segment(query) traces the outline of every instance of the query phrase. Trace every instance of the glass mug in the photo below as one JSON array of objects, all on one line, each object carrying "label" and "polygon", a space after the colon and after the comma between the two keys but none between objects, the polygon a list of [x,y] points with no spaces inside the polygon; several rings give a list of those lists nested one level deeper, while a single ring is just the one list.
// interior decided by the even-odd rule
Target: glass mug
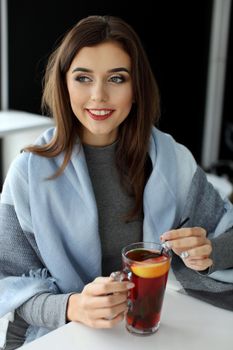
[{"label": "glass mug", "polygon": [[123,270],[111,273],[111,277],[115,280],[119,281],[128,280],[136,285],[129,291],[128,300],[129,309],[126,315],[126,327],[129,332],[141,335],[147,335],[155,333],[158,329],[160,324],[160,318],[166,284],[171,261],[171,252],[166,250],[161,244],[142,242],[127,245],[122,251],[122,256]]}]

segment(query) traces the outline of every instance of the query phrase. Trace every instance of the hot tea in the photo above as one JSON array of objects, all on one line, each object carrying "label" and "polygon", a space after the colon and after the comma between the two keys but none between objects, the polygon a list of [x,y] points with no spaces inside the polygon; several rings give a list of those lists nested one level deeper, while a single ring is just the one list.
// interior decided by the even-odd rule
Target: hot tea
[{"label": "hot tea", "polygon": [[132,289],[129,294],[129,310],[126,317],[127,329],[135,333],[142,334],[150,334],[154,332],[158,329],[160,321],[160,317],[163,300],[170,264],[170,257],[168,253],[152,249],[138,248],[128,250],[123,255],[124,271],[130,271],[130,280],[135,284],[135,288]]}]

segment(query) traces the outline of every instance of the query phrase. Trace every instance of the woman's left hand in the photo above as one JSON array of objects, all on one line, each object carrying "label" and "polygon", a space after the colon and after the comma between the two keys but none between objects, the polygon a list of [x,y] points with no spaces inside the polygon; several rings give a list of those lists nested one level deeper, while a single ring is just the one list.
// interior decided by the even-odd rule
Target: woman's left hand
[{"label": "woman's left hand", "polygon": [[167,246],[171,248],[175,253],[181,257],[185,265],[193,270],[202,271],[209,267],[214,263],[210,257],[212,250],[212,245],[210,240],[206,236],[206,230],[200,227],[193,227],[191,228],[182,228],[174,230],[169,231],[165,233],[161,236],[161,241],[164,242],[166,241]]}]

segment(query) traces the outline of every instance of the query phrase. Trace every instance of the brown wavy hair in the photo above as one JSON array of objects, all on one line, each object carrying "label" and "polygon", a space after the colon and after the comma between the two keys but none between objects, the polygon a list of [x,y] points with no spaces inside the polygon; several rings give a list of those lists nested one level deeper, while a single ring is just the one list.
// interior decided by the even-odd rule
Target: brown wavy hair
[{"label": "brown wavy hair", "polygon": [[122,182],[127,190],[134,198],[135,207],[128,214],[127,219],[133,219],[141,213],[144,189],[146,181],[146,166],[148,159],[148,148],[152,127],[158,120],[160,113],[158,89],[147,57],[139,38],[131,26],[121,19],[113,16],[90,16],[78,22],[64,37],[60,44],[49,58],[44,79],[44,87],[42,101],[42,110],[48,115],[52,116],[55,120],[56,130],[54,136],[50,142],[42,146],[33,145],[24,149],[44,157],[55,157],[64,151],[64,159],[63,163],[56,173],[50,178],[54,178],[62,174],[70,159],[73,147],[79,136],[81,140],[81,125],[71,108],[66,81],[66,74],[74,58],[81,48],[88,46],[94,46],[107,41],[118,42],[131,59],[134,103],[128,116],[119,127],[118,140],[116,150],[116,162]]}]

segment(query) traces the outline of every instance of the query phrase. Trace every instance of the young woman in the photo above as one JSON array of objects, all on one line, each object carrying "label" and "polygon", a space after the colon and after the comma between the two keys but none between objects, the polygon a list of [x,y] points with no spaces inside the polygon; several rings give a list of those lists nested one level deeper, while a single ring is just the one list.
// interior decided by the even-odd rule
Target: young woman
[{"label": "young woman", "polygon": [[[174,253],[173,268],[176,278],[186,291],[193,295],[227,308],[232,308],[229,296],[233,288],[233,213],[232,206],[228,200],[223,200],[207,181],[204,173],[196,163],[190,152],[171,137],[154,127],[159,117],[159,98],[158,89],[145,53],[137,36],[131,27],[119,18],[103,16],[91,16],[82,20],[71,29],[49,60],[45,77],[43,105],[55,121],[55,126],[44,133],[33,146],[26,148],[13,163],[6,178],[1,198],[0,221],[0,316],[5,326],[9,322],[6,339],[6,349],[14,349],[25,341],[29,341],[70,321],[77,321],[92,327],[110,328],[122,320],[127,309],[127,291],[134,287],[132,283],[114,281],[110,276],[111,272],[121,269],[121,248],[130,243],[140,241],[167,241]],[[183,228],[175,230],[181,221],[189,216],[189,220]]]}]

